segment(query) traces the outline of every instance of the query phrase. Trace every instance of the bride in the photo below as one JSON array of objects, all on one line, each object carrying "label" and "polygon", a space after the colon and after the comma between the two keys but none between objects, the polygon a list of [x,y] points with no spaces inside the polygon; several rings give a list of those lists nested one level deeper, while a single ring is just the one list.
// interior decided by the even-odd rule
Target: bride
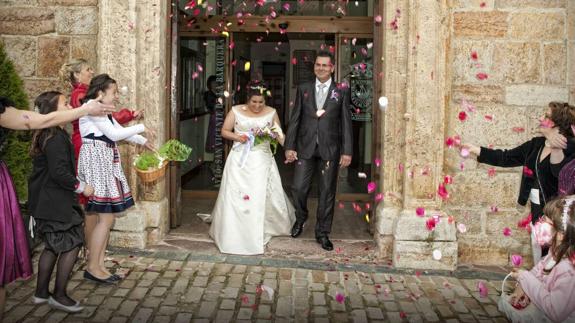
[{"label": "bride", "polygon": [[284,136],[279,125],[279,119],[275,109],[265,105],[266,90],[261,82],[251,81],[247,89],[247,104],[234,106],[227,115],[222,128],[222,137],[235,142],[227,158],[217,201],[210,217],[212,222],[210,229],[210,235],[222,253],[246,255],[263,254],[265,246],[272,236],[289,235],[291,228],[295,221],[295,212],[282,187],[280,175],[268,140],[254,146],[254,130],[275,127],[279,143],[283,145]]}]

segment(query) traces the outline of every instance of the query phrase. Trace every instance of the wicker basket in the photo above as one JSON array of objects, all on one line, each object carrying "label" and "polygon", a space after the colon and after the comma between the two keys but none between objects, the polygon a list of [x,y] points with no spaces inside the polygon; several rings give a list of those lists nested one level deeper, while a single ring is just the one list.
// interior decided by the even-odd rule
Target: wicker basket
[{"label": "wicker basket", "polygon": [[163,161],[162,165],[161,167],[156,169],[143,171],[136,168],[137,173],[141,181],[146,183],[153,182],[163,177],[164,177],[166,170],[168,162],[169,161]]}]

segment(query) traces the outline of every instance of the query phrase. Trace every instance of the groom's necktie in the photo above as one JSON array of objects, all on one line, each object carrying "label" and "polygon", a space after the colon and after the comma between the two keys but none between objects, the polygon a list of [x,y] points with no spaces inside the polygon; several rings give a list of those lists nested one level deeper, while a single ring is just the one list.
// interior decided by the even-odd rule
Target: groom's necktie
[{"label": "groom's necktie", "polygon": [[328,91],[325,91],[326,85],[327,84],[321,83],[317,86],[316,101],[317,110],[322,109],[326,99],[326,92]]}]

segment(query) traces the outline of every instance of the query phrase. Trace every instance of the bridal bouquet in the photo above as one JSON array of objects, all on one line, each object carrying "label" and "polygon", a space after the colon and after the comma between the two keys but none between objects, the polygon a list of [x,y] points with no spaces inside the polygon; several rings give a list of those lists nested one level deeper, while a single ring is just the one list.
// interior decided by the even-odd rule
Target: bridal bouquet
[{"label": "bridal bouquet", "polygon": [[273,154],[275,154],[277,149],[278,141],[281,135],[281,130],[278,126],[274,124],[273,126],[266,126],[262,128],[257,128],[252,130],[254,137],[254,146],[258,145],[265,142],[269,142]]}]

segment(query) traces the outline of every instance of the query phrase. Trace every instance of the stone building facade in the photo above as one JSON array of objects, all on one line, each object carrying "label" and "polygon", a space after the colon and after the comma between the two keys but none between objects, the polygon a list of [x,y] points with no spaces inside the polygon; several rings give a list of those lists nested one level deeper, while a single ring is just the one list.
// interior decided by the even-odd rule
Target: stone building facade
[{"label": "stone building facade", "polygon": [[[384,67],[382,93],[389,98],[389,106],[380,116],[382,162],[379,186],[386,198],[376,209],[376,239],[381,257],[393,257],[394,264],[400,267],[453,269],[457,262],[500,265],[508,264],[510,253],[529,255],[528,235],[517,228],[517,221],[525,215],[526,209],[515,207],[521,169],[494,169],[460,158],[458,151],[445,145],[446,137],[459,136],[462,141],[499,147],[512,147],[527,140],[535,134],[537,119],[551,100],[575,102],[575,0],[450,0],[430,1],[387,0],[382,7],[383,24],[382,59]],[[121,97],[124,105],[145,109],[147,125],[157,130],[159,143],[164,141],[170,111],[167,99],[171,90],[169,76],[169,7],[164,0],[0,0],[0,34],[9,55],[14,60],[32,98],[43,90],[58,88],[56,77],[59,66],[71,57],[85,57],[95,63],[97,70],[109,73],[130,91]],[[116,222],[111,243],[127,247],[144,248],[148,242],[157,241],[167,232],[169,221],[167,184],[163,182],[149,187],[140,184],[132,171],[126,168],[129,179],[139,201],[138,206]],[[426,228],[425,221],[435,215],[441,218],[432,234]],[[450,196],[446,200],[436,193],[448,174],[449,181],[444,186]],[[132,147],[123,147],[123,159],[130,160],[136,149]],[[425,209],[425,217],[415,216],[417,207]],[[466,233],[455,229],[460,222],[466,226]],[[441,252],[441,259],[430,256],[436,250]],[[511,235],[502,235],[505,228],[511,228]]]}]

